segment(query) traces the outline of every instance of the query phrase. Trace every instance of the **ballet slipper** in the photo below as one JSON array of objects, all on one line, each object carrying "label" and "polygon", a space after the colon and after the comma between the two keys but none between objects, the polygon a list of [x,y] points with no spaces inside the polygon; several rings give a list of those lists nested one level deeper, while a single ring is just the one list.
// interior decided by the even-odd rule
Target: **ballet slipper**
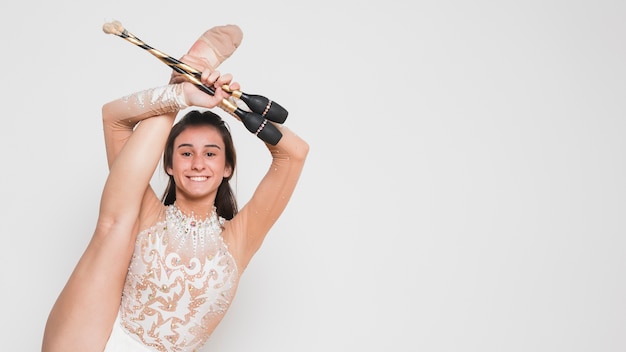
[{"label": "ballet slipper", "polygon": [[215,26],[204,32],[196,42],[189,49],[188,54],[194,56],[206,59],[212,70],[214,70],[224,61],[231,56],[240,44],[243,38],[242,30],[236,25],[229,25]]}]

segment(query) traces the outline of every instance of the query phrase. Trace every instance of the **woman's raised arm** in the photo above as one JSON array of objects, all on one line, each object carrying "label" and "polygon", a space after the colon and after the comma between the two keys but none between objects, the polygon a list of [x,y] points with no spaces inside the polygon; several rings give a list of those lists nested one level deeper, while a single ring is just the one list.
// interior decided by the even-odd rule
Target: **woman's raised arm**
[{"label": "woman's raised arm", "polygon": [[285,209],[293,193],[302,171],[309,148],[308,143],[285,126],[281,125],[276,125],[283,136],[275,146],[266,144],[272,156],[272,162],[266,174],[257,187],[249,202],[243,206],[241,210],[227,225],[227,230],[231,235],[238,252],[239,264],[243,271],[252,257],[260,247],[266,235]]}]

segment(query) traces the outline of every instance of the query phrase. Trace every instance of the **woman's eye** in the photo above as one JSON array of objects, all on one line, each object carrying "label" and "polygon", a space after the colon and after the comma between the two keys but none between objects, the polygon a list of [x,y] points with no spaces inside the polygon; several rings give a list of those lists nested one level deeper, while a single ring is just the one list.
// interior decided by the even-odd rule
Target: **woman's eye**
[{"label": "woman's eye", "polygon": [[215,155],[213,152],[208,152],[207,151],[206,156],[211,157]]},{"label": "woman's eye", "polygon": [[184,152],[180,154],[183,156],[189,156],[192,154],[189,152]]}]

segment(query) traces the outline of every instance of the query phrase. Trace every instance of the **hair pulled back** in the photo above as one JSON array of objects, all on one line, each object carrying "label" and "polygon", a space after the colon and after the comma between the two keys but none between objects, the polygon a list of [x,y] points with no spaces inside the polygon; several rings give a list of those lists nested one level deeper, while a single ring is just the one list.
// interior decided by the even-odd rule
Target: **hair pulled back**
[{"label": "hair pulled back", "polygon": [[[165,146],[163,157],[163,166],[165,171],[172,166],[174,143],[175,139],[184,131],[189,127],[206,126],[212,127],[219,131],[225,146],[226,165],[230,167],[232,171],[229,176],[224,178],[218,188],[215,200],[215,205],[218,215],[228,220],[232,219],[238,211],[237,202],[229,182],[235,172],[236,162],[236,152],[229,128],[219,115],[207,110],[203,112],[196,110],[192,110],[186,114],[172,127]],[[174,203],[176,199],[176,184],[173,176],[169,174],[169,182],[161,199],[164,205],[170,205]]]}]

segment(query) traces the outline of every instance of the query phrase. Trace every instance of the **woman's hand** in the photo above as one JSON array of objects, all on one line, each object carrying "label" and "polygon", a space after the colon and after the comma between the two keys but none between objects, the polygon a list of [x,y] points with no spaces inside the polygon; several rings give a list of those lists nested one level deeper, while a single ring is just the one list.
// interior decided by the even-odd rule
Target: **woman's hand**
[{"label": "woman's hand", "polygon": [[218,106],[223,99],[227,99],[230,94],[221,88],[225,85],[231,90],[239,90],[241,86],[236,82],[232,82],[232,74],[227,74],[221,75],[219,71],[211,69],[211,66],[206,59],[185,54],[181,59],[182,62],[203,72],[200,80],[204,85],[214,87],[215,93],[213,96],[202,91],[193,83],[189,82],[185,75],[179,73],[174,71],[171,78],[170,83],[177,83],[184,82],[183,88],[187,105],[200,107],[211,108]]},{"label": "woman's hand", "polygon": [[[213,67],[206,58],[184,54],[179,60],[190,66],[198,71],[203,72],[207,70],[213,71]],[[173,69],[170,79],[170,84],[174,84],[183,82],[187,80],[184,75],[180,73]]]},{"label": "woman's hand", "polygon": [[213,96],[202,91],[191,82],[185,82],[183,88],[186,101],[188,106],[195,106],[208,108],[212,108],[217,106],[221,103],[223,99],[227,99],[231,95],[221,88],[225,85],[231,90],[239,90],[239,84],[235,82],[232,82],[232,74],[227,74],[221,75],[219,71],[210,72],[207,70],[202,73],[201,81],[204,85],[214,87],[215,93]]}]

